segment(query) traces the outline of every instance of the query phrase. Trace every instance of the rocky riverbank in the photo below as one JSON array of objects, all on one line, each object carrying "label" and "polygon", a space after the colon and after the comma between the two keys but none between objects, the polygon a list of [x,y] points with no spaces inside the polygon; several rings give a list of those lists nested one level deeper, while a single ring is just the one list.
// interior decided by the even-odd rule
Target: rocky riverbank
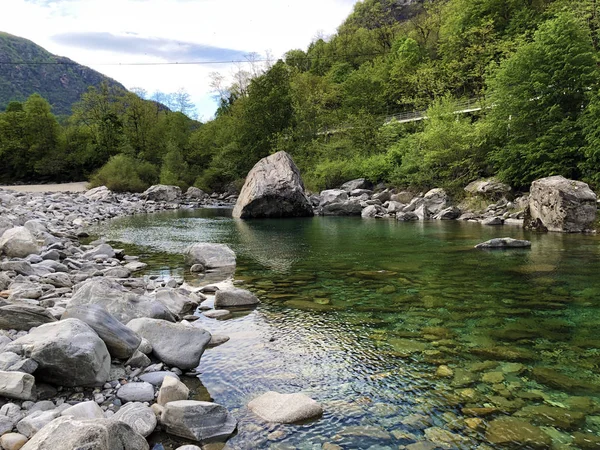
[{"label": "rocky riverbank", "polygon": [[[194,187],[183,196],[176,186],[156,186],[141,194],[115,194],[102,187],[84,193],[26,193],[0,190],[0,391],[0,445],[4,450],[76,448],[77,443],[90,442],[93,449],[149,449],[146,438],[158,428],[184,441],[201,443],[210,440],[227,438],[236,429],[236,420],[220,405],[188,399],[189,391],[180,378],[197,376],[196,369],[205,348],[227,342],[228,337],[215,335],[193,325],[195,309],[207,298],[202,291],[212,294],[219,287],[195,289],[175,279],[146,281],[134,275],[146,267],[137,258],[100,241],[83,246],[79,241],[89,224],[119,216],[185,208],[231,205],[233,199],[229,195],[209,196]],[[191,250],[189,259],[197,271],[216,270],[235,264],[235,254],[219,246]],[[223,305],[238,307],[259,302],[247,291],[222,287],[217,296]],[[206,307],[208,316],[223,312]]]}]

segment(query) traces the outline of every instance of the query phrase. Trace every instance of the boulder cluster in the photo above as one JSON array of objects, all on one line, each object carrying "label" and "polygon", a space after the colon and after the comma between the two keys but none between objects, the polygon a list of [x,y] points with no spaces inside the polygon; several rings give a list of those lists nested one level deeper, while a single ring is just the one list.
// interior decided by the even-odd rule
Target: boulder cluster
[{"label": "boulder cluster", "polygon": [[[122,215],[201,206],[230,204],[236,198],[209,196],[194,188],[184,195],[175,186],[154,186],[143,194],[116,194],[99,187],[83,194],[53,193],[26,194],[0,190],[0,448],[7,450],[27,450],[83,448],[136,450],[150,448],[146,438],[158,428],[185,441],[199,443],[225,439],[234,433],[238,422],[224,407],[216,403],[191,399],[184,377],[198,377],[196,370],[205,349],[229,341],[227,336],[212,335],[196,323],[198,306],[214,295],[214,308],[202,305],[204,316],[218,318],[229,316],[231,311],[217,308],[251,308],[260,302],[252,292],[226,285],[195,288],[176,279],[144,278],[134,276],[147,266],[137,258],[102,241],[81,244],[79,238],[86,236],[84,227],[88,224]],[[233,269],[236,263],[235,254],[226,245],[198,243],[186,250],[186,261],[198,271]]]}]

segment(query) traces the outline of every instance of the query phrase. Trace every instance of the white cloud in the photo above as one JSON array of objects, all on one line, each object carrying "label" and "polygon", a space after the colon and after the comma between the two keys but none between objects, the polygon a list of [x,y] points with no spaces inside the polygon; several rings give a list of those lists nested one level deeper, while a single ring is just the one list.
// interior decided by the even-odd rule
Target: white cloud
[{"label": "white cloud", "polygon": [[264,54],[268,49],[277,58],[292,48],[306,48],[319,30],[331,35],[351,11],[356,0],[305,0],[301,2],[276,0],[231,0],[227,2],[220,0],[3,0],[0,18],[0,30],[30,39],[53,53],[68,57],[82,64],[87,65],[115,79],[128,87],[139,86],[151,92],[157,90],[172,92],[183,86],[201,109],[200,114],[206,118],[214,112],[214,107],[207,104],[210,89],[208,74],[216,69],[228,75],[232,66],[114,66],[102,64],[141,62],[162,62],[169,58],[150,54],[127,54],[113,51],[86,49],[53,40],[52,36],[72,33],[109,33],[117,36],[134,35],[144,39],[151,39],[187,42],[199,45]]}]

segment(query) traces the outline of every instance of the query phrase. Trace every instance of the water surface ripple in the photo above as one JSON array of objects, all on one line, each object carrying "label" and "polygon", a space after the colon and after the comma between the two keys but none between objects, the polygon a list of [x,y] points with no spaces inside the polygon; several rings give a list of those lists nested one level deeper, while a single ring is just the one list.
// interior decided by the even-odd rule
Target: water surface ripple
[{"label": "water surface ripple", "polygon": [[[229,343],[207,350],[201,361],[201,381],[215,401],[229,408],[240,422],[238,432],[228,443],[229,448],[282,448],[318,449],[327,442],[346,448],[386,449],[430,439],[442,448],[472,449],[485,442],[485,424],[508,413],[538,426],[565,448],[577,448],[576,432],[594,438],[600,431],[598,364],[600,360],[598,329],[600,322],[600,255],[597,236],[527,233],[516,227],[486,227],[479,224],[451,222],[404,223],[350,218],[239,221],[231,219],[228,210],[213,209],[122,218],[97,227],[95,233],[137,251],[149,265],[147,275],[183,276],[191,283],[206,284],[212,279],[198,279],[184,271],[182,250],[192,242],[226,242],[239,255],[235,279],[260,297],[263,303],[253,311],[235,314],[231,320],[217,321],[201,317],[197,323],[212,332],[231,336]],[[325,406],[323,418],[299,426],[265,424],[245,408],[248,401],[268,390],[306,393]],[[494,252],[473,250],[474,245],[489,238],[507,236],[532,240],[532,249]],[[490,408],[492,414],[474,422],[468,408]],[[564,420],[556,413],[583,412],[583,418]],[[452,369],[446,377],[435,374],[441,364]]]}]

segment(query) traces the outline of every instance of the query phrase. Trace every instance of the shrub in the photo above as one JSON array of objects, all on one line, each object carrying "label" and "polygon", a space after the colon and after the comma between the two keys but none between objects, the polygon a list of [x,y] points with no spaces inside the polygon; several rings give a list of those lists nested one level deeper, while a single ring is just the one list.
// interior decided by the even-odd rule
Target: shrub
[{"label": "shrub", "polygon": [[110,160],[90,179],[90,185],[92,188],[104,185],[109,189],[116,192],[142,192],[150,186],[156,178],[156,168],[151,163],[140,161],[126,155],[120,154],[110,158]]}]

